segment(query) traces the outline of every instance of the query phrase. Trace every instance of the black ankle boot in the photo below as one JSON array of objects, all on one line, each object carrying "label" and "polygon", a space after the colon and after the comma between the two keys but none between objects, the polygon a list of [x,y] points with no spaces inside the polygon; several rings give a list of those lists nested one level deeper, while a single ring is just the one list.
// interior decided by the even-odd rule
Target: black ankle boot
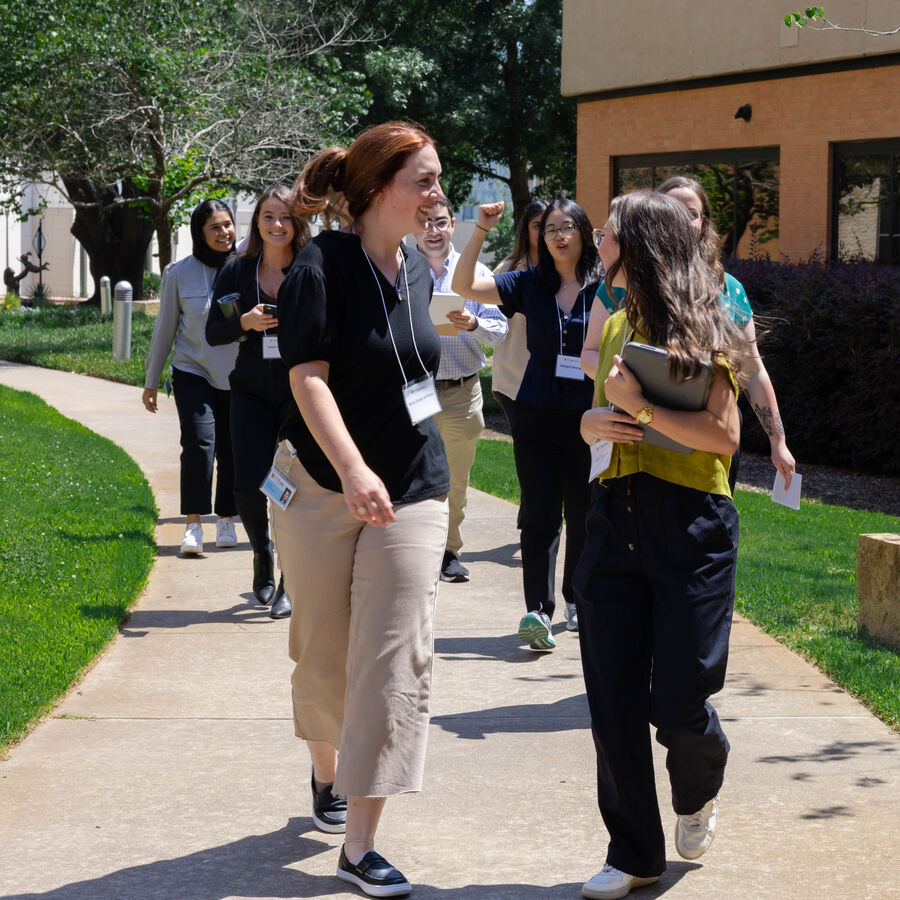
[{"label": "black ankle boot", "polygon": [[284,591],[283,575],[279,581],[277,592],[270,611],[270,617],[275,618],[285,618],[291,615],[292,608],[290,599]]},{"label": "black ankle boot", "polygon": [[274,555],[270,544],[263,553],[253,553],[253,591],[259,602],[264,605],[271,603],[276,593],[274,578]]}]

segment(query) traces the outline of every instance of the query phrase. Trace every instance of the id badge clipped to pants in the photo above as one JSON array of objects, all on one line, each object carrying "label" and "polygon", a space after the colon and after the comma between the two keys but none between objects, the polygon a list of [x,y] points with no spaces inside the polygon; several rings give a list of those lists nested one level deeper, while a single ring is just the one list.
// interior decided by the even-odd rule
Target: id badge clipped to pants
[{"label": "id badge clipped to pants", "polygon": [[264,481],[259,490],[282,510],[286,509],[297,490],[296,485],[291,481],[273,465],[270,469]]}]

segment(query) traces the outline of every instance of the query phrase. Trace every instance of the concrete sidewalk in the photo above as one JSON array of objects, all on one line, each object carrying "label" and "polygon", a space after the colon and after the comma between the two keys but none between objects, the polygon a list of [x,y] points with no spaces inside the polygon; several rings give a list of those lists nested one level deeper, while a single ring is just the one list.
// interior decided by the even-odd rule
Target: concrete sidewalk
[{"label": "concrete sidewalk", "polygon": [[[360,897],[333,877],[342,837],[315,831],[310,818],[309,767],[305,747],[292,736],[286,621],[272,621],[250,594],[250,549],[241,531],[241,545],[188,560],[178,556],[183,520],[178,514],[178,429],[173,402],[164,399],[155,418],[142,410],[139,388],[0,362],[0,383],[35,392],[61,411],[126,448],[147,474],[162,510],[157,535],[159,554],[149,585],[112,646],[48,719],[0,763],[0,897],[71,900]],[[536,656],[514,638],[522,606],[514,505],[472,491],[464,531],[471,584],[441,586],[437,613],[435,690],[425,791],[389,801],[379,833],[379,849],[411,878],[415,897],[485,900],[580,897],[580,887],[604,862],[606,836],[595,802],[594,756],[575,636],[560,630],[556,653]],[[682,861],[669,840],[669,868],[657,885],[633,892],[636,898],[886,898],[900,896],[900,738],[816,670],[739,618],[734,627],[728,683],[715,702],[732,745],[715,844],[698,863]],[[657,773],[666,833],[673,829],[663,757],[657,746]]]}]

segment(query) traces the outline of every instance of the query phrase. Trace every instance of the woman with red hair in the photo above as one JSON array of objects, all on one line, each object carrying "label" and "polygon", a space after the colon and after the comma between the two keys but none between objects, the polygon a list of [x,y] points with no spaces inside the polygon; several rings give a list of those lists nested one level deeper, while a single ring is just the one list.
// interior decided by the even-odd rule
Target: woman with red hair
[{"label": "woman with red hair", "polygon": [[374,850],[375,831],[387,796],[421,790],[429,712],[433,646],[433,611],[447,528],[449,476],[443,445],[433,415],[439,409],[434,382],[441,346],[429,315],[432,282],[426,257],[405,251],[403,237],[421,228],[435,201],[443,196],[439,186],[440,164],[432,139],[413,124],[394,122],[367,129],[348,148],[325,149],[309,161],[292,189],[292,208],[302,217],[322,216],[328,224],[341,219],[343,227],[318,234],[297,254],[278,294],[280,354],[288,370],[296,407],[283,426],[274,465],[289,497],[286,505],[275,504],[273,530],[292,607],[289,653],[296,664],[292,678],[295,733],[306,741],[312,760],[313,820],[320,830],[346,834],[336,874],[372,896],[400,896],[411,892],[409,881]]}]

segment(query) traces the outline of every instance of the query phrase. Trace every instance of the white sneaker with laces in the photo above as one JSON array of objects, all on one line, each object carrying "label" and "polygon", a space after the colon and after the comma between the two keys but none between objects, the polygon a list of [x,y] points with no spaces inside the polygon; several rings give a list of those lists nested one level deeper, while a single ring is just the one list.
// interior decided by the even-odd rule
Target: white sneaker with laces
[{"label": "white sneaker with laces", "polygon": [[237,539],[233,517],[222,517],[217,519],[217,525],[216,548],[229,548],[237,546]]},{"label": "white sneaker with laces", "polygon": [[614,900],[625,897],[634,888],[648,885],[658,881],[658,876],[646,877],[634,876],[621,871],[606,863],[601,870],[582,886],[582,896],[591,900]]},{"label": "white sneaker with laces", "polygon": [[715,835],[717,819],[718,796],[709,801],[696,813],[689,815],[678,815],[675,830],[675,843],[677,851],[681,857],[690,860],[697,859],[707,851]]},{"label": "white sneaker with laces", "polygon": [[566,602],[565,605],[565,609],[566,629],[571,632],[578,632],[578,625],[577,608],[575,604]]},{"label": "white sneaker with laces", "polygon": [[181,545],[181,553],[187,555],[197,555],[203,553],[202,526],[200,523],[189,523],[186,527]]}]

